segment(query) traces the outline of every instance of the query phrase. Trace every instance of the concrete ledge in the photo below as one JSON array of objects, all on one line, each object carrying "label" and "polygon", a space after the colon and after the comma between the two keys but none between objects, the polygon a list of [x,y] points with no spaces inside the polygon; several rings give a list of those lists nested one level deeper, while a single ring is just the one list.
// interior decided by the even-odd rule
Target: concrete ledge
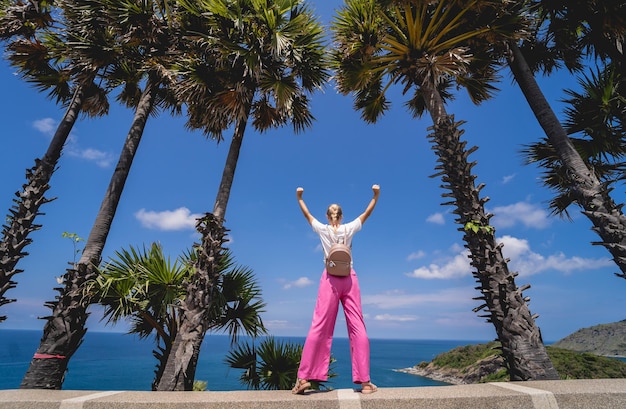
[{"label": "concrete ledge", "polygon": [[177,392],[107,391],[45,390],[0,390],[0,409],[183,409],[216,409],[220,408],[245,409],[274,409],[279,408],[308,409],[312,408],[327,409],[457,409],[621,409],[626,408],[626,379],[603,379],[598,380],[542,381],[496,383],[468,385],[404,388],[380,388],[376,394],[363,395],[351,389],[342,389],[324,392],[309,391],[303,396],[292,395],[290,391]]}]

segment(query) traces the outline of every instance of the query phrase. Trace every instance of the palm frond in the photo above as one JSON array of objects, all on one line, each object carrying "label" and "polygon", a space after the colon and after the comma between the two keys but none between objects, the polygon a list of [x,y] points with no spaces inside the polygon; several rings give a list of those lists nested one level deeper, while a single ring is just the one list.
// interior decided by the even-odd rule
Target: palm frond
[{"label": "palm frond", "polygon": [[235,349],[230,351],[225,360],[225,361],[231,368],[242,369],[244,370],[240,376],[240,382],[245,385],[250,389],[259,389],[260,379],[257,368],[257,358],[256,349],[253,344],[245,343],[246,344],[237,345]]}]

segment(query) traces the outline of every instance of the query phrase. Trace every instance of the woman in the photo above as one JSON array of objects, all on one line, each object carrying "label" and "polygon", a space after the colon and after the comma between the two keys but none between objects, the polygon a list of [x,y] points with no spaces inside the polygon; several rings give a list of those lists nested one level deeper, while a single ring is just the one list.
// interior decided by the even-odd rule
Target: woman
[{"label": "woman", "polygon": [[[367,336],[362,312],[360,291],[356,273],[352,267],[349,276],[332,276],[324,269],[322,275],[312,323],[304,346],[295,387],[291,390],[295,394],[303,394],[311,385],[309,380],[327,381],[332,340],[339,305],[341,301],[345,313],[351,350],[352,370],[353,383],[361,385],[361,392],[367,394],[377,392],[377,387],[370,381],[369,368],[370,359],[369,340]],[[342,224],[342,208],[335,203],[328,207],[327,214],[328,224],[321,223],[311,215],[302,197],[304,189],[299,186],[296,193],[300,208],[315,232],[319,234],[326,260],[332,244],[341,242],[350,247],[353,235],[359,231],[374,209],[380,193],[379,185],[372,185],[373,197],[364,212],[350,223]]]}]

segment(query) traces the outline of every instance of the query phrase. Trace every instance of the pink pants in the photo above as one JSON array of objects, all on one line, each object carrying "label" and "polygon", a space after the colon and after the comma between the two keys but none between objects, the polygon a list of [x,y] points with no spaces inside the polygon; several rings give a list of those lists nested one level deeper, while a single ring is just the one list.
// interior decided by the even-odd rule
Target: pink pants
[{"label": "pink pants", "polygon": [[297,378],[311,380],[326,381],[328,377],[332,339],[340,300],[344,310],[350,343],[353,382],[357,384],[370,381],[370,348],[362,313],[360,290],[356,274],[353,269],[350,276],[340,277],[330,275],[324,270],[321,277],[317,300],[310,329],[304,346]]}]

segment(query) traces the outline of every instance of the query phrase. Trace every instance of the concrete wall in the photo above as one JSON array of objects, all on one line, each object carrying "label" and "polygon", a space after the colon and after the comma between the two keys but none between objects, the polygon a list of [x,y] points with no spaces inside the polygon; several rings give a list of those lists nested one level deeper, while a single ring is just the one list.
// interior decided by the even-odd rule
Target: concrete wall
[{"label": "concrete wall", "polygon": [[309,391],[304,395],[292,395],[290,391],[179,392],[94,391],[63,390],[59,391],[39,390],[0,390],[0,409],[189,409],[215,409],[219,408],[246,409],[401,409],[500,409],[626,409],[626,379],[605,379],[600,380],[542,381],[494,383],[469,385],[405,388],[379,388],[378,392],[370,395],[363,395],[351,389],[341,389],[333,391]]}]

